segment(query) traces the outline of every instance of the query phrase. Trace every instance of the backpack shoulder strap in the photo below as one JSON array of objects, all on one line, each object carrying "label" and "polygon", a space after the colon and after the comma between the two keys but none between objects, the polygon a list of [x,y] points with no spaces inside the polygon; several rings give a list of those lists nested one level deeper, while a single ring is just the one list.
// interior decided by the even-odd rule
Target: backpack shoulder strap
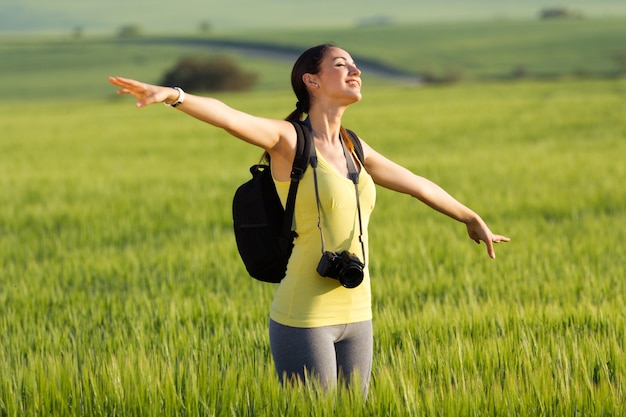
[{"label": "backpack shoulder strap", "polygon": [[308,156],[312,145],[312,140],[310,136],[310,130],[299,122],[289,121],[293,124],[297,134],[296,152],[292,166],[291,175],[291,180],[285,208],[285,213],[280,235],[282,239],[281,243],[284,245],[284,249],[286,250],[291,241],[292,233],[293,214],[295,209],[295,203],[299,182],[304,174],[309,162]]},{"label": "backpack shoulder strap", "polygon": [[350,136],[350,139],[354,147],[354,151],[355,151],[357,157],[363,166],[365,165],[364,158],[364,154],[362,144],[358,136],[352,130],[346,129],[346,130]]},{"label": "backpack shoulder strap", "polygon": [[312,144],[312,140],[309,128],[300,122],[294,121],[289,121],[293,124],[297,134],[296,152],[292,166],[291,177],[292,181],[301,179],[308,165],[310,148]]}]

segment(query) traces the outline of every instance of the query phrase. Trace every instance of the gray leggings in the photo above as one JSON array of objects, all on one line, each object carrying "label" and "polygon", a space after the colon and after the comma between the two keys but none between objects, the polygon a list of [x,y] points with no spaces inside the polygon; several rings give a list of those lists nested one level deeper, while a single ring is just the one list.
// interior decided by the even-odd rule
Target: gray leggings
[{"label": "gray leggings", "polygon": [[[299,328],[282,325],[270,320],[269,331],[271,348],[277,373],[281,382],[300,380],[306,382],[306,377],[316,376],[324,389],[335,386],[340,377],[349,386],[353,383],[359,383],[365,397],[368,390],[372,363],[373,343],[372,320],[354,323],[313,328]],[[360,381],[352,381],[358,375]]]}]

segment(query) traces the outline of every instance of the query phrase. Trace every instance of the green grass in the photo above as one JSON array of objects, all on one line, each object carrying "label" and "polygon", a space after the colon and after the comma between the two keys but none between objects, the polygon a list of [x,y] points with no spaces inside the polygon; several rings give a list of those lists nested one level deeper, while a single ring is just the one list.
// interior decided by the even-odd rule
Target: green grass
[{"label": "green grass", "polygon": [[[257,161],[261,152],[163,106],[135,110],[131,100],[19,101],[2,104],[0,151],[0,414],[5,416],[310,415],[622,415],[626,379],[623,247],[626,231],[623,104],[626,93],[625,81],[569,81],[555,83],[471,84],[440,88],[366,87],[364,101],[349,110],[344,122],[380,151],[439,184],[483,215],[495,232],[511,235],[513,242],[498,246],[495,261],[466,237],[463,227],[407,197],[380,190],[370,230],[375,324],[375,354],[372,386],[366,403],[350,392],[320,395],[315,388],[281,389],[274,374],[266,328],[273,287],[250,280],[237,256],[231,227],[230,204],[235,187],[247,178],[247,166]],[[294,104],[290,92],[219,95],[237,108],[273,117],[284,117]]]}]

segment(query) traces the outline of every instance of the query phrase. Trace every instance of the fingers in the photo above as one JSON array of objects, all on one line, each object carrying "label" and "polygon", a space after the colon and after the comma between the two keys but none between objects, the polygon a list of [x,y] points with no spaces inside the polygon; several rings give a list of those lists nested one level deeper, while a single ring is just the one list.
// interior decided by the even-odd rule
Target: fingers
[{"label": "fingers", "polygon": [[494,244],[502,242],[509,242],[510,238],[500,235],[493,234],[487,227],[486,225],[482,225],[482,227],[474,228],[468,226],[468,232],[471,239],[479,245],[482,240],[486,244],[488,256],[492,259],[495,259],[496,255],[495,254]]},{"label": "fingers", "polygon": [[505,236],[499,235],[494,235],[493,239],[491,240],[496,243],[505,242],[509,242],[510,240],[511,239]]},{"label": "fingers", "polygon": [[494,245],[492,240],[486,240],[485,242],[487,246],[487,252],[489,256],[491,259],[495,259],[496,257],[495,252]]},{"label": "fingers", "polygon": [[114,77],[108,76],[108,81],[112,84],[128,92],[128,88],[130,85],[129,80],[125,79],[121,77]]},{"label": "fingers", "polygon": [[138,81],[121,77],[115,77],[109,76],[108,79],[110,83],[119,87],[123,88],[136,87],[142,84],[138,82]]},{"label": "fingers", "polygon": [[131,94],[131,92],[127,89],[120,89],[116,91],[116,94]]},{"label": "fingers", "polygon": [[136,104],[137,107],[144,107],[157,101],[154,97],[155,93],[154,88],[147,84],[131,79],[120,77],[113,77],[109,76],[108,81],[112,84],[120,88],[117,92],[117,94],[129,94],[134,96],[138,100]]},{"label": "fingers", "polygon": [[114,85],[117,85],[117,78],[118,78],[120,77],[116,77],[108,76],[107,78],[110,83]]},{"label": "fingers", "polygon": [[121,88],[115,92],[118,94],[128,94],[131,92],[126,88],[124,87],[119,78],[120,77],[113,77],[109,76],[108,79],[109,83],[118,87],[120,87]]},{"label": "fingers", "polygon": [[135,80],[118,77],[108,77],[109,82],[114,85],[121,88],[117,93],[124,94],[130,94],[137,95],[144,94],[148,89],[148,85]]},{"label": "fingers", "polygon": [[108,81],[112,84],[118,87],[120,87],[121,88],[115,92],[118,94],[133,94],[133,91],[128,87],[131,87],[131,85],[127,80],[120,77],[108,77]]},{"label": "fingers", "polygon": [[487,250],[488,254],[491,259],[495,259],[496,257],[495,252],[494,243],[506,242],[510,242],[510,238],[500,235],[494,235],[489,239],[485,240],[485,242],[487,246]]}]

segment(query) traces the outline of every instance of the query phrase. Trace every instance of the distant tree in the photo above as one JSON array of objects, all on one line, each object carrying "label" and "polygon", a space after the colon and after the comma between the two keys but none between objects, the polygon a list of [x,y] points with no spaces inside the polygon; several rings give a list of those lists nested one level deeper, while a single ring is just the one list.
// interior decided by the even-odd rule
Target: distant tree
[{"label": "distant tree", "polygon": [[369,26],[387,26],[393,24],[393,19],[388,16],[380,15],[378,16],[374,16],[361,19],[357,20],[357,25],[366,27]]},{"label": "distant tree", "polygon": [[73,37],[77,39],[82,38],[84,31],[83,27],[80,26],[76,26],[73,31]]},{"label": "distant tree", "polygon": [[614,57],[618,67],[618,74],[621,75],[626,75],[626,51],[622,52],[616,53]]},{"label": "distant tree", "polygon": [[132,24],[128,24],[123,26],[118,29],[118,37],[125,38],[139,37],[141,34],[141,30],[139,26],[137,25]]},{"label": "distant tree", "polygon": [[527,69],[524,65],[519,65],[515,67],[514,67],[511,74],[513,78],[520,79],[528,77],[529,73]]},{"label": "distant tree", "polygon": [[202,21],[199,25],[199,31],[203,34],[209,33],[212,27],[209,21]]},{"label": "distant tree", "polygon": [[421,76],[424,83],[433,84],[452,84],[460,82],[463,80],[463,71],[460,69],[454,69],[448,70],[440,74],[435,72],[430,69],[425,69],[420,72]]},{"label": "distant tree", "polygon": [[540,19],[552,19],[573,18],[581,18],[582,16],[580,13],[569,10],[565,8],[559,7],[552,8],[545,8],[540,11]]},{"label": "distant tree", "polygon": [[243,91],[251,89],[256,83],[258,78],[257,74],[243,71],[229,56],[220,55],[213,57],[206,57],[190,56],[181,58],[173,68],[166,72],[161,83],[163,85],[176,85],[191,91]]}]

